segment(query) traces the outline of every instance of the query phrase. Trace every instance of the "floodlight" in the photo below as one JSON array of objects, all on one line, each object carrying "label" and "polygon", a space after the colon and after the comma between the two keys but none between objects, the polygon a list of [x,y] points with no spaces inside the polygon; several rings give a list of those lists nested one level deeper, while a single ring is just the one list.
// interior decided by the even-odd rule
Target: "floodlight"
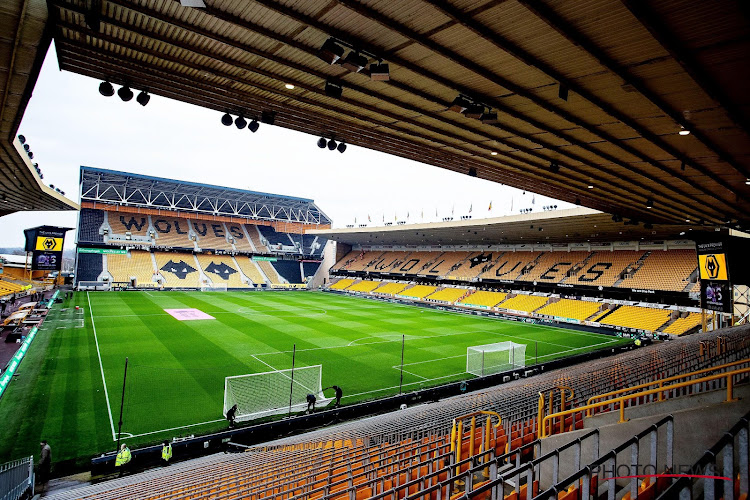
[{"label": "floodlight", "polygon": [[103,96],[109,97],[114,95],[115,92],[113,87],[112,84],[107,81],[105,81],[99,84],[99,93]]},{"label": "floodlight", "polygon": [[126,102],[130,101],[133,97],[134,95],[131,89],[127,86],[122,86],[117,92],[122,101]]},{"label": "floodlight", "polygon": [[344,53],[344,48],[337,44],[335,38],[329,38],[318,51],[318,57],[329,64],[333,64],[337,62]]},{"label": "floodlight", "polygon": [[149,103],[150,99],[150,95],[146,92],[148,91],[144,90],[140,92],[136,98],[137,101],[141,106],[145,106]]},{"label": "floodlight", "polygon": [[337,149],[340,153],[344,153],[346,150],[347,146],[343,141],[338,144]]},{"label": "floodlight", "polygon": [[235,125],[238,129],[242,129],[247,126],[247,122],[242,115],[240,115],[235,119],[234,123]]},{"label": "floodlight", "polygon": [[325,149],[327,144],[327,143],[326,139],[321,137],[317,142],[317,146],[322,149]]},{"label": "floodlight", "polygon": [[259,126],[259,124],[257,120],[254,119],[249,123],[248,128],[252,133],[254,133],[258,130]]},{"label": "floodlight", "polygon": [[468,171],[468,175],[471,177],[477,177],[477,169],[474,167],[470,167]]},{"label": "floodlight", "polygon": [[28,144],[24,144],[23,147],[26,152],[28,152],[30,149],[30,145]]},{"label": "floodlight", "polygon": [[229,113],[225,113],[222,117],[221,119],[221,123],[226,126],[228,126],[232,125],[233,121],[232,117]]},{"label": "floodlight", "polygon": [[332,139],[328,141],[328,146],[327,144],[328,149],[332,151],[336,149],[337,148],[337,144],[335,140],[333,139]]},{"label": "floodlight", "polygon": [[18,138],[21,144],[25,144],[26,143],[26,139],[24,135],[18,135]]}]

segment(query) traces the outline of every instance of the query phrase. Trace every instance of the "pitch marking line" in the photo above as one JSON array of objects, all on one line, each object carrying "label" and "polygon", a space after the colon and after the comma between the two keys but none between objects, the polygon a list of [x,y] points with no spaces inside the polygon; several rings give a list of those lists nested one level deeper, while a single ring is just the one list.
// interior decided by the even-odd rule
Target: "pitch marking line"
[{"label": "pitch marking line", "polygon": [[100,368],[106,399],[109,418],[111,426],[113,441],[117,442],[117,435],[114,428],[112,413],[109,400],[107,386],[104,373],[96,329],[93,314],[93,313],[88,290],[86,293],[92,325]]}]

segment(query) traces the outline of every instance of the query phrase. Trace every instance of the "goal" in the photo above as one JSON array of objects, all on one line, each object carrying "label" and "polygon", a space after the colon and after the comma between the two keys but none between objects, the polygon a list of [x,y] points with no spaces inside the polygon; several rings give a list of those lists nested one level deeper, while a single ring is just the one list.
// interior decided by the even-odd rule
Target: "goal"
[{"label": "goal", "polygon": [[490,375],[506,371],[525,366],[525,353],[526,345],[507,341],[503,342],[476,346],[471,346],[467,348],[467,372],[477,376],[481,376]]},{"label": "goal", "polygon": [[225,379],[224,404],[223,412],[224,416],[233,405],[237,404],[236,420],[245,421],[288,412],[291,392],[291,412],[299,412],[307,409],[306,394],[314,394],[317,398],[316,407],[326,406],[333,398],[325,398],[322,389],[322,365],[315,365],[306,367],[227,377]]},{"label": "goal", "polygon": [[209,285],[205,284],[201,286],[201,291],[204,292],[211,292],[222,291],[226,292],[227,290],[227,284],[225,283],[215,283],[217,284],[213,284]]}]

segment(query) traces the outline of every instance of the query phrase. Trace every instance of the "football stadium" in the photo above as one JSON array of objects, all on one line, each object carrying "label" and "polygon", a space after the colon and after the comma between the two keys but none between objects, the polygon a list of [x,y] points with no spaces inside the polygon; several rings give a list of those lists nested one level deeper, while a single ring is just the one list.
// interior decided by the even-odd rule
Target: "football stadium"
[{"label": "football stadium", "polygon": [[[0,499],[508,500],[743,499],[750,493],[750,115],[747,94],[750,16],[743,2],[484,0],[467,1],[93,0],[8,0],[0,6],[0,217],[22,221],[18,236],[0,230],[0,248],[24,234],[25,248],[0,257]],[[101,98],[148,106],[151,96],[211,111],[217,124],[259,135],[272,126],[299,133],[288,147],[354,156],[349,175],[314,168],[333,200],[366,190],[390,210],[387,184],[409,184],[417,197],[419,178],[379,179],[378,164],[361,164],[354,151],[369,150],[385,158],[403,158],[534,196],[502,213],[478,210],[441,217],[365,217],[357,206],[346,206],[352,223],[328,216],[326,204],[279,181],[273,191],[242,187],[239,178],[207,165],[202,183],[184,178],[177,150],[173,166],[160,155],[141,173],[121,169],[117,153],[147,147],[112,138],[110,165],[78,166],[75,196],[48,183],[20,127],[50,51],[62,71],[95,80]],[[57,226],[54,217],[33,228],[32,212],[75,214],[75,227]],[[91,157],[48,138],[61,153]],[[536,207],[535,196],[556,200]],[[262,167],[283,172],[282,163]]]}]

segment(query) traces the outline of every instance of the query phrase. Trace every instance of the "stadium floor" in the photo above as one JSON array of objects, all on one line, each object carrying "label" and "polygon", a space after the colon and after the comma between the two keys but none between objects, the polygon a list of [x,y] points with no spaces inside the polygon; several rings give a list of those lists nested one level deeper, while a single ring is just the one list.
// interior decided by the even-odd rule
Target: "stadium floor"
[{"label": "stadium floor", "polygon": [[[343,404],[391,395],[399,391],[402,334],[405,338],[403,385],[405,391],[471,377],[466,371],[466,347],[505,341],[526,343],[526,364],[540,362],[626,342],[615,337],[331,294],[311,292],[78,292],[70,303],[55,306],[6,395],[0,402],[0,462],[37,452],[39,439],[46,438],[53,447],[55,460],[84,464],[93,455],[114,449],[126,356],[128,365],[122,432],[132,446],[175,436],[203,433],[227,427],[222,414],[225,377],[292,367],[293,345],[297,344],[295,366],[323,365],[322,387],[338,384],[344,391]],[[167,313],[167,309],[195,309],[214,318],[182,321]]]}]

